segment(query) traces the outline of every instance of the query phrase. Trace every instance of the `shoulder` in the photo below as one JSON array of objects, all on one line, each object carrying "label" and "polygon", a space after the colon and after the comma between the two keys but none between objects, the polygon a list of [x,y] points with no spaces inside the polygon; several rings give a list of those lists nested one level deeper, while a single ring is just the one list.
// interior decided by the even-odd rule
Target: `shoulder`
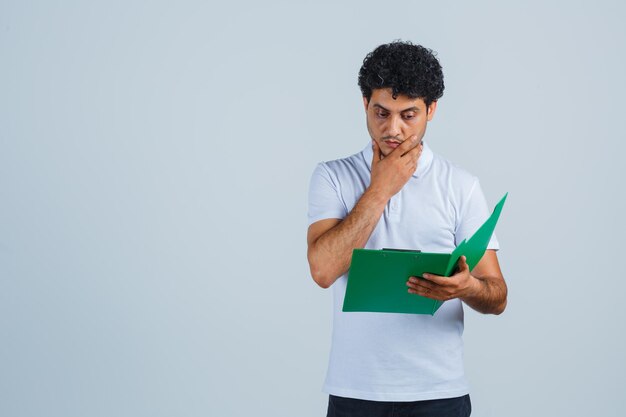
[{"label": "shoulder", "polygon": [[365,161],[363,150],[350,156],[333,160],[325,161],[318,163],[314,171],[314,175],[323,175],[334,181],[340,182],[345,181],[365,173],[369,173],[369,168]]},{"label": "shoulder", "polygon": [[458,165],[438,154],[433,154],[432,167],[432,173],[436,179],[444,183],[443,185],[449,188],[449,190],[457,192],[463,190],[473,189],[478,182],[478,177]]},{"label": "shoulder", "polygon": [[462,224],[467,215],[473,212],[472,207],[478,206],[474,203],[484,200],[480,186],[478,177],[455,163],[440,155],[434,154],[429,174],[433,185],[439,192],[444,203],[448,208],[453,216],[455,225],[455,230]]},{"label": "shoulder", "polygon": [[337,159],[323,162],[322,163],[327,169],[331,171],[339,174],[347,172],[359,170],[368,169],[364,158],[363,151],[354,154],[347,157]]}]

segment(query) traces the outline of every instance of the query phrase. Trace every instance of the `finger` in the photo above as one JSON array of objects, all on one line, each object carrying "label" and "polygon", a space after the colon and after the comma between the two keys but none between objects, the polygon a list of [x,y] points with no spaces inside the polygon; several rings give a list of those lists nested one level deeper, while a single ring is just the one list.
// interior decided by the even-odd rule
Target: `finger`
[{"label": "finger", "polygon": [[416,294],[424,296],[432,296],[435,292],[436,289],[434,285],[422,279],[415,277],[411,277],[407,282],[408,292],[412,294]]},{"label": "finger", "polygon": [[407,282],[407,286],[408,286],[413,289],[418,290],[432,290],[435,285],[427,280],[424,279],[420,277],[410,277]]},{"label": "finger", "polygon": [[446,277],[428,273],[423,273],[425,274],[422,274],[424,279],[431,284],[442,285],[449,283],[449,277]]},{"label": "finger", "polygon": [[413,159],[417,161],[417,160],[421,154],[423,149],[423,142],[420,141],[416,146],[410,149],[405,153],[404,153],[403,157],[409,157],[406,159]]},{"label": "finger", "polygon": [[407,165],[411,165],[417,168],[417,164],[423,150],[423,142],[420,142],[420,144],[414,148],[412,149],[403,156],[407,161]]},{"label": "finger", "polygon": [[415,169],[417,169],[419,159],[421,155],[421,151],[420,146],[418,146],[403,156],[403,161],[406,161],[406,166]]},{"label": "finger", "polygon": [[395,153],[401,156],[405,156],[408,152],[416,148],[418,144],[418,139],[416,135],[413,135],[399,145],[392,153]]}]

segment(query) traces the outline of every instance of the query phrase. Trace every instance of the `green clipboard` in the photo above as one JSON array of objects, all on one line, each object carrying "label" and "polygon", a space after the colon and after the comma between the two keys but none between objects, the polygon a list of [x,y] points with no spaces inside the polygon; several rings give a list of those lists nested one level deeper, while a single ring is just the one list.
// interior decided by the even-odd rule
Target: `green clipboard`
[{"label": "green clipboard", "polygon": [[464,255],[471,271],[480,260],[486,250],[508,194],[507,192],[495,207],[493,213],[469,240],[463,240],[451,254],[439,253],[425,253],[417,251],[385,249],[381,250],[361,249],[354,249],[351,262],[343,308],[343,312],[387,312],[391,313],[434,314],[443,302],[413,294],[408,293],[406,283],[410,276],[421,276],[424,272],[444,276],[452,276],[459,258]]}]

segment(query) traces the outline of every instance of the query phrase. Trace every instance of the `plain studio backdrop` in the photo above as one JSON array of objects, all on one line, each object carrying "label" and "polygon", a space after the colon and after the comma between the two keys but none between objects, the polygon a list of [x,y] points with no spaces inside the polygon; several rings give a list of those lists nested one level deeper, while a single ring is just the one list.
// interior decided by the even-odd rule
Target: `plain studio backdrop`
[{"label": "plain studio backdrop", "polygon": [[356,77],[364,56],[379,44],[402,38],[436,50],[444,69],[446,90],[425,136],[433,150],[478,176],[491,208],[506,191],[510,194],[496,231],[502,246],[499,256],[510,290],[508,310],[501,316],[482,316],[466,308],[465,357],[475,416],[622,416],[625,405],[626,353],[623,262],[625,153],[624,112],[626,61],[626,13],[622,2],[537,1],[533,2],[233,2],[42,2],[0,1],[0,416],[324,416],[327,398],[321,391],[327,364],[331,327],[331,291],[318,288],[309,276],[305,243],[308,181],[316,163],[358,153],[369,141]]}]

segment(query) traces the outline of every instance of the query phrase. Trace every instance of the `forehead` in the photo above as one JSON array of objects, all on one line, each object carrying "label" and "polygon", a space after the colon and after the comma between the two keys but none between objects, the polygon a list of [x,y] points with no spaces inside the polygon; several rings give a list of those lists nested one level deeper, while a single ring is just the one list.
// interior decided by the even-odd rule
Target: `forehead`
[{"label": "forehead", "polygon": [[373,90],[369,103],[370,106],[377,105],[381,106],[389,110],[401,111],[408,108],[415,107],[422,109],[427,106],[422,98],[411,98],[405,95],[397,95],[395,99],[393,97],[392,91],[389,87],[384,89],[377,89]]}]

